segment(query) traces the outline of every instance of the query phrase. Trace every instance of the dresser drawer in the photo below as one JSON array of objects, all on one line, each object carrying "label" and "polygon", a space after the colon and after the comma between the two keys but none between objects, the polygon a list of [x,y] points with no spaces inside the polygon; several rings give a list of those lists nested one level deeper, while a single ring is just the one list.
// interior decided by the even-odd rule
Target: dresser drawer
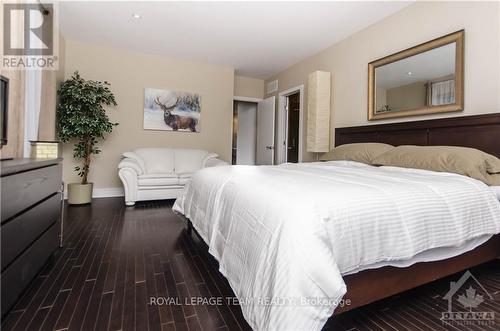
[{"label": "dresser drawer", "polygon": [[31,282],[50,256],[58,248],[59,223],[54,223],[42,236],[5,270],[1,274],[1,312],[2,316],[11,309],[14,304],[18,299],[28,284]]},{"label": "dresser drawer", "polygon": [[1,269],[3,270],[8,264],[37,238],[53,223],[59,220],[61,208],[61,194],[55,194],[55,195],[37,205],[31,209],[4,224],[1,228]]},{"label": "dresser drawer", "polygon": [[55,165],[15,174],[7,176],[1,178],[2,193],[1,198],[1,223],[30,206],[60,190],[62,171],[62,164]]}]

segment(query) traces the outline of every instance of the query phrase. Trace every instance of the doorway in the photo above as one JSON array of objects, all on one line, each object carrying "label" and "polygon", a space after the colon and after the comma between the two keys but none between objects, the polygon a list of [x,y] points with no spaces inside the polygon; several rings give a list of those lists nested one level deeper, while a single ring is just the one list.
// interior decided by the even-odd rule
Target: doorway
[{"label": "doorway", "polygon": [[303,140],[302,136],[303,124],[303,105],[304,85],[298,86],[279,93],[278,121],[277,134],[278,143],[277,150],[277,163],[279,164],[287,162],[292,163],[297,163],[302,162],[302,148]]},{"label": "doorway", "polygon": [[300,111],[300,91],[293,94],[288,96],[287,97],[287,105],[286,109],[287,113],[287,133],[286,146],[287,150],[286,157],[286,162],[293,163],[299,163],[299,152],[298,148],[299,144],[299,133]]},{"label": "doorway", "polygon": [[275,96],[263,100],[261,99],[242,97],[235,97],[233,103],[233,120],[232,143],[232,164],[237,165],[270,165],[274,164],[275,150],[274,144],[275,140]]},{"label": "doorway", "polygon": [[255,165],[257,131],[257,102],[251,102],[234,100],[233,107],[233,122],[232,155],[232,164],[236,165]]}]

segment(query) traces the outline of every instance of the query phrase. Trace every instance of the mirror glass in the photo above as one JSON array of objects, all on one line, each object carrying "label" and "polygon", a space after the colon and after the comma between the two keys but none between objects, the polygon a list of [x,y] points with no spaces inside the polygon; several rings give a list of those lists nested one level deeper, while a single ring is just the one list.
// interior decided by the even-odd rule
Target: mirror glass
[{"label": "mirror glass", "polygon": [[456,50],[456,41],[400,60],[380,66],[375,68],[375,114],[397,112],[455,104],[456,86],[455,82],[456,72],[455,58]]}]

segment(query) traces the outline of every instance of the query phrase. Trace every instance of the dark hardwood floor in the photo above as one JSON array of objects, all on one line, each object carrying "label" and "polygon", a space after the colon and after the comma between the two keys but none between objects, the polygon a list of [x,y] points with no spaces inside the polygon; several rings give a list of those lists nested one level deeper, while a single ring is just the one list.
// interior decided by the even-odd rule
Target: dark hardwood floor
[{"label": "dark hardwood floor", "polygon": [[[94,199],[92,206],[66,207],[65,234],[64,247],[56,253],[10,313],[2,321],[2,330],[232,330],[250,330],[238,306],[225,299],[233,297],[233,293],[223,276],[218,272],[217,263],[208,253],[206,245],[195,236],[189,237],[185,229],[185,222],[171,212],[171,201],[142,203],[133,208],[126,208],[121,198]],[[443,297],[449,289],[450,281],[457,281],[461,274],[455,275],[402,294],[356,310],[330,318],[325,329],[342,330],[500,330],[500,264],[498,260],[470,270],[495,299],[484,303],[484,309],[495,313],[492,323],[485,325],[456,326],[444,325],[440,322],[441,313],[447,309],[447,304]],[[206,301],[196,305],[186,304],[188,298],[225,298],[209,306]],[[170,302],[161,302],[157,299],[157,304],[150,304],[151,298],[167,298]]]}]

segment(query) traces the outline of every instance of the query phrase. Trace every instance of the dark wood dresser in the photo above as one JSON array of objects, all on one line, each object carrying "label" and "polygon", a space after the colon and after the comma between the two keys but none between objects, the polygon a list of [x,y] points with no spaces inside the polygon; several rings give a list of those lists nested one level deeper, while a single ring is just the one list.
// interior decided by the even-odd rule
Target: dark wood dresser
[{"label": "dark wood dresser", "polygon": [[35,277],[60,244],[62,201],[62,159],[15,159],[14,160],[2,161],[0,174],[1,178],[1,312],[2,316],[10,310],[29,284]]}]

